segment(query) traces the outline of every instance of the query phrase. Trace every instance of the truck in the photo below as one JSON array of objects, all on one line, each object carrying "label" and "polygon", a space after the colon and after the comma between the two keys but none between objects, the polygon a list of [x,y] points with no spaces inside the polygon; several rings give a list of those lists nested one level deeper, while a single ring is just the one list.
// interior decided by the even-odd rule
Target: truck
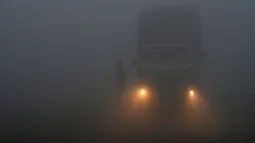
[{"label": "truck", "polygon": [[123,87],[125,89],[122,95],[123,103],[129,109],[133,111],[152,111],[174,113],[179,113],[189,106],[195,106],[200,98],[201,78],[201,66],[203,54],[204,52],[202,44],[202,24],[199,12],[198,12],[197,8],[191,5],[178,5],[176,6],[150,7],[142,10],[139,16],[138,23],[138,36],[137,57],[132,59],[132,65],[136,68],[137,74],[137,81],[128,88]]}]

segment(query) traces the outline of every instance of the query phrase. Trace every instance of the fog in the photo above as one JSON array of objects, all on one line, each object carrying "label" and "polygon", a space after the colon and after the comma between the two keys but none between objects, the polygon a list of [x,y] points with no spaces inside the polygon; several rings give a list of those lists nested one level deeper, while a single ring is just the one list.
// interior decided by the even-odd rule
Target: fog
[{"label": "fog", "polygon": [[248,131],[245,127],[253,125],[251,113],[253,109],[254,91],[253,87],[255,79],[254,74],[255,70],[254,59],[255,45],[253,37],[255,37],[254,0],[248,0],[175,0],[171,1],[163,0],[104,0],[46,0],[42,1],[36,0],[10,0],[4,2],[1,12],[1,77],[1,101],[4,124],[8,122],[9,132],[26,132],[29,136],[30,132],[38,131],[38,127],[51,126],[52,130],[65,129],[71,126],[80,130],[94,129],[94,122],[100,118],[103,110],[107,107],[107,103],[113,99],[115,87],[115,64],[117,59],[123,59],[127,75],[132,81],[134,74],[134,69],[131,65],[131,58],[136,55],[137,41],[137,21],[139,12],[144,8],[150,6],[184,4],[188,3],[197,5],[202,15],[204,35],[203,43],[207,53],[204,63],[203,77],[206,88],[210,94],[210,98],[219,114],[226,120],[233,123],[240,130]]}]

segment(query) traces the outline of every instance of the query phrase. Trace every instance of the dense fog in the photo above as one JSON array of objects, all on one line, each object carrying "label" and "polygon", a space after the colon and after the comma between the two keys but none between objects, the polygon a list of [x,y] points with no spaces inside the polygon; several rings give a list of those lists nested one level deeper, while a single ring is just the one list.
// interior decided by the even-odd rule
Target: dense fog
[{"label": "dense fog", "polygon": [[254,54],[255,21],[254,16],[255,10],[253,6],[255,2],[251,0],[175,0],[171,1],[166,0],[77,0],[6,0],[1,7],[0,37],[1,53],[1,109],[3,123],[9,127],[8,132],[20,132],[28,134],[37,130],[39,126],[43,130],[48,127],[52,130],[68,130],[93,130],[97,120],[101,120],[102,111],[107,108],[108,104],[114,97],[116,60],[120,59],[124,60],[125,71],[130,83],[134,78],[135,71],[131,64],[131,58],[136,56],[137,44],[137,22],[140,11],[146,7],[162,5],[167,6],[179,4],[193,4],[197,6],[202,15],[203,27],[203,44],[206,51],[206,59],[204,60],[203,79],[206,88],[210,94],[210,100],[220,116],[229,123],[233,123],[238,130],[248,131],[247,127],[251,127],[255,118],[251,116],[254,107],[253,102],[255,76]]}]

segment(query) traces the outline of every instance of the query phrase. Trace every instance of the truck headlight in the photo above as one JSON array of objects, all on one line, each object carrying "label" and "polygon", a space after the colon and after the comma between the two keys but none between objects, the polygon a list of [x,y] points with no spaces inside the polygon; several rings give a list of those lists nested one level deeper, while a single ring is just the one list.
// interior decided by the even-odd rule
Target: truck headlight
[{"label": "truck headlight", "polygon": [[199,97],[198,92],[194,89],[189,89],[188,92],[187,99],[188,97],[188,102],[189,104],[193,104],[193,105],[198,103]]},{"label": "truck headlight", "polygon": [[191,100],[195,100],[197,96],[196,92],[193,90],[189,90],[189,97]]},{"label": "truck headlight", "polygon": [[152,96],[151,92],[148,88],[142,87],[138,88],[136,88],[131,96],[132,98],[131,102],[132,106],[136,108],[136,109],[139,108],[146,109],[150,108],[150,107],[152,103]]},{"label": "truck headlight", "polygon": [[150,86],[144,85],[134,85],[123,97],[123,105],[128,109],[135,112],[138,111],[145,111],[149,110],[157,105],[157,99],[155,96],[153,91],[154,91]]},{"label": "truck headlight", "polygon": [[140,90],[139,88],[137,95],[136,95],[139,100],[145,100],[149,98],[148,96],[148,92],[145,88],[141,88]]}]

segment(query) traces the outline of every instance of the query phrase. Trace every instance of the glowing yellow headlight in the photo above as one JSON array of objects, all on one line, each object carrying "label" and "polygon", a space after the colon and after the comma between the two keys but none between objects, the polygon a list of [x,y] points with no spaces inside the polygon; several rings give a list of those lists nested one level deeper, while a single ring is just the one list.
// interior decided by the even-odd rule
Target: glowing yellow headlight
[{"label": "glowing yellow headlight", "polygon": [[191,96],[194,96],[195,92],[192,90],[190,90],[189,93]]},{"label": "glowing yellow headlight", "polygon": [[198,100],[198,96],[196,92],[195,91],[191,89],[190,91],[189,89],[188,96],[190,101],[194,101],[193,102]]},{"label": "glowing yellow headlight", "polygon": [[139,94],[143,96],[146,94],[146,90],[144,89],[140,89],[140,93]]},{"label": "glowing yellow headlight", "polygon": [[138,94],[138,96],[140,100],[144,100],[148,98],[148,95],[147,90],[142,88],[143,89],[139,89]]}]

